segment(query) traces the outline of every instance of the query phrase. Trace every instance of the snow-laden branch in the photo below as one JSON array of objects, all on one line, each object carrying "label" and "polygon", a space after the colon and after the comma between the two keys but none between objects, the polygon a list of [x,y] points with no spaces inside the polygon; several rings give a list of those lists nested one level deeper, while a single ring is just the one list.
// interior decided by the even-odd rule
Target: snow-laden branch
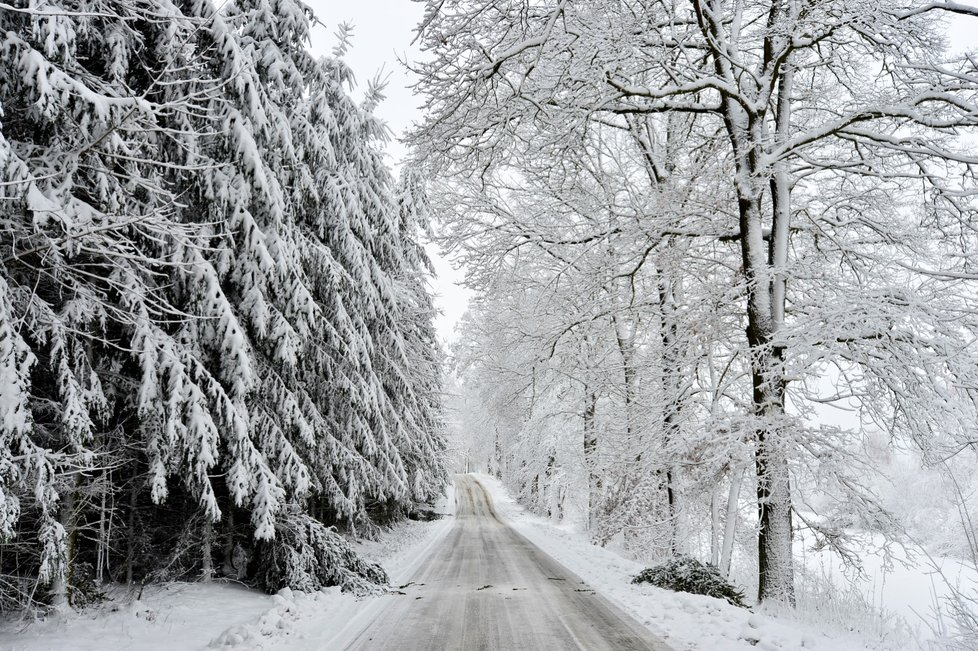
[{"label": "snow-laden branch", "polygon": [[934,11],[940,11],[972,17],[978,17],[978,7],[957,2],[945,1],[940,2],[930,2],[914,8],[900,11],[894,10],[887,10],[887,13],[900,20],[906,19],[928,13]]},{"label": "snow-laden branch", "polygon": [[[606,70],[604,74],[608,84],[620,92],[622,97],[640,97],[658,100],[664,100],[678,96],[694,95],[706,90],[714,90],[743,103],[737,88],[723,80],[715,78],[703,78],[683,84],[653,88],[626,83],[616,80],[611,70]],[[695,102],[688,104],[677,103],[671,104],[663,104],[661,109],[654,107],[658,110],[687,110],[694,112],[712,112],[716,110],[716,106]],[[744,108],[753,107],[749,102]]]},{"label": "snow-laden branch", "polygon": [[559,5],[555,8],[543,29],[537,36],[528,39],[494,55],[493,60],[482,68],[480,72],[483,77],[487,78],[495,75],[506,61],[530,49],[542,48],[548,41],[555,25],[567,6],[570,0],[562,0]]}]

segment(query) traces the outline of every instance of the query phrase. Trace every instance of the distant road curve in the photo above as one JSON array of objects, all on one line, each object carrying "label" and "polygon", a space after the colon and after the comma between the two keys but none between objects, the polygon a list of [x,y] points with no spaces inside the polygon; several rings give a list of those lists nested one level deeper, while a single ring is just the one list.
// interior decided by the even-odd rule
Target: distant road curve
[{"label": "distant road curve", "polygon": [[347,648],[362,650],[531,650],[535,649],[634,650],[672,651],[670,648],[501,520],[483,486],[471,475],[456,475],[457,514],[454,527],[420,567],[410,583],[400,589],[403,595],[393,595],[376,620],[361,632]]}]

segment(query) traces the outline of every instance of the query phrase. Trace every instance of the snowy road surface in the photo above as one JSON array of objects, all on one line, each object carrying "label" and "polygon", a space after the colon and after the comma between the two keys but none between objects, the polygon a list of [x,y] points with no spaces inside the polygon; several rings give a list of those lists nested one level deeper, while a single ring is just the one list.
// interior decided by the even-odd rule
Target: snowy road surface
[{"label": "snowy road surface", "polygon": [[456,478],[457,509],[455,527],[434,550],[409,583],[401,588],[402,595],[393,595],[376,620],[356,637],[348,648],[376,650],[383,649],[413,650],[424,649],[504,650],[527,649],[616,649],[669,651],[667,646],[510,527],[499,518],[485,489],[472,476],[460,475]]}]

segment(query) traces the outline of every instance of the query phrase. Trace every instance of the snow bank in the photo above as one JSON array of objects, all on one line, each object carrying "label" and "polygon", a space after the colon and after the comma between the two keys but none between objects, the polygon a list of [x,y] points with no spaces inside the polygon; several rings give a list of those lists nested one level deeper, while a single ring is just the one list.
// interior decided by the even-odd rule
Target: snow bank
[{"label": "snow bank", "polygon": [[703,596],[671,592],[646,584],[630,584],[631,578],[646,567],[642,564],[622,557],[610,550],[590,544],[585,535],[568,526],[562,526],[528,513],[510,497],[500,482],[491,476],[478,474],[477,479],[490,492],[498,512],[509,520],[515,529],[649,629],[677,651],[689,651],[705,649],[783,651],[805,649],[824,651],[854,651],[866,649],[905,649],[906,641],[887,643],[876,640],[866,640],[847,632],[822,630],[765,613],[756,613],[729,605],[725,601]]},{"label": "snow bank", "polygon": [[[854,538],[851,544],[862,565],[862,574],[844,566],[839,557],[828,549],[815,549],[808,531],[802,530],[796,539],[796,552],[802,560],[798,567],[819,582],[831,583],[836,595],[857,593],[864,609],[873,608],[881,619],[888,619],[897,624],[886,626],[889,630],[902,627],[920,648],[944,648],[937,642],[941,635],[949,633],[945,613],[937,612],[938,605],[944,608],[954,588],[977,595],[978,571],[973,565],[954,558],[930,555],[920,544],[893,545],[884,555],[885,538],[878,534],[863,534]],[[814,586],[824,591],[824,587]]]}]

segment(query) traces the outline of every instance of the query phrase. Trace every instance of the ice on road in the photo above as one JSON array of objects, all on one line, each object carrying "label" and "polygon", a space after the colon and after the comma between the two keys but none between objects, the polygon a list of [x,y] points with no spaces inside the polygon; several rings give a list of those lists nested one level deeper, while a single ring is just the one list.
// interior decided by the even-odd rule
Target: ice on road
[{"label": "ice on road", "polygon": [[358,634],[348,648],[369,650],[476,649],[585,649],[594,651],[616,649],[666,651],[670,648],[506,524],[496,512],[485,489],[471,475],[456,476],[456,524],[416,573],[412,581],[399,589],[401,593],[385,597],[388,602],[374,622]]}]

